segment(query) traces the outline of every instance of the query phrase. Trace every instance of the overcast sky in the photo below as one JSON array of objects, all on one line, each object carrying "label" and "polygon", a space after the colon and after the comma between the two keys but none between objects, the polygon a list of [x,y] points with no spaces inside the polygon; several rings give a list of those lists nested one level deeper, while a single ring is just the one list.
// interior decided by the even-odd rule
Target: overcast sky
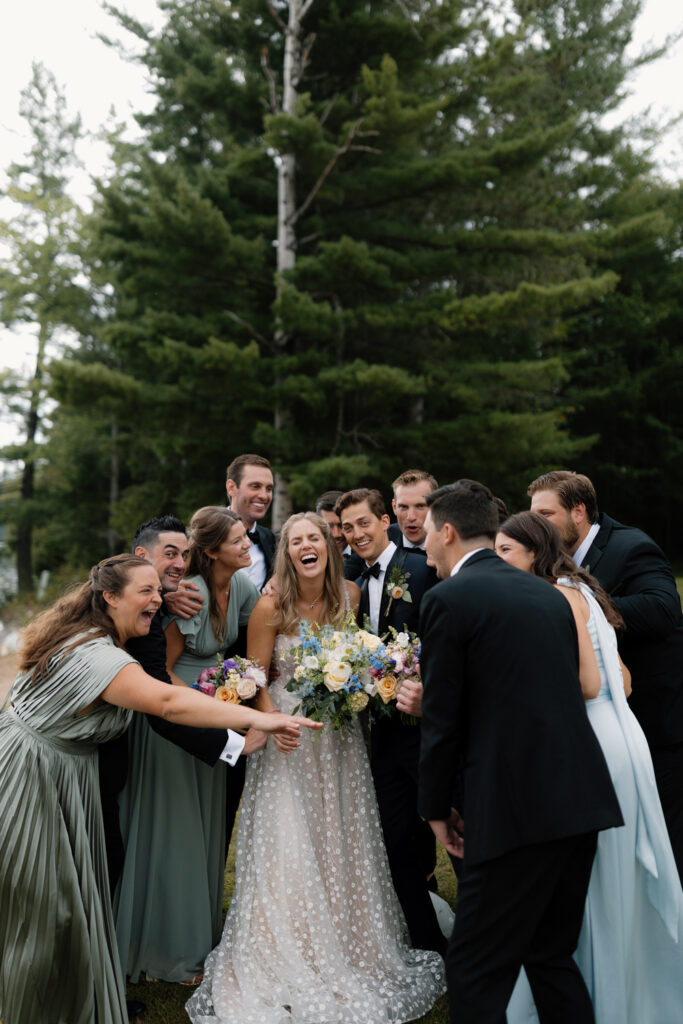
[{"label": "overcast sky", "polygon": [[[142,69],[126,62],[96,38],[97,31],[116,36],[118,32],[115,22],[103,12],[98,0],[25,0],[17,4],[5,0],[0,18],[0,169],[21,156],[26,142],[26,130],[18,114],[20,92],[30,80],[32,60],[42,61],[54,74],[66,94],[69,110],[81,112],[85,128],[94,134],[108,119],[113,105],[118,120],[131,117],[132,112],[151,108],[151,99],[147,93]],[[642,70],[631,84],[634,94],[621,111],[634,112],[652,105],[655,114],[674,116],[683,108],[683,47],[681,43],[654,67]],[[683,28],[683,10],[677,0],[645,0],[644,11],[637,24],[636,49],[649,41],[661,42],[667,35]],[[0,367],[28,368],[34,346],[25,333],[0,331]],[[677,127],[657,152],[662,171],[674,180],[683,177],[683,128]],[[100,172],[106,163],[105,147],[91,144],[82,152],[87,165],[79,184],[85,194],[90,175]],[[122,0],[120,7],[131,9],[139,20],[158,26],[164,21],[153,0]],[[0,416],[0,445],[11,439],[11,428]]]}]

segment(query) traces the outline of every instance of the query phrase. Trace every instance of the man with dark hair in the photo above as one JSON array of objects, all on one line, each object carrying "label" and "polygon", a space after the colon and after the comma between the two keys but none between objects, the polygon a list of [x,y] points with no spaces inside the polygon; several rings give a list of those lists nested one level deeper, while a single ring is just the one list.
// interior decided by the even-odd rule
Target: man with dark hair
[{"label": "man with dark hair", "polygon": [[425,534],[424,523],[427,513],[426,495],[437,489],[438,483],[432,475],[423,470],[409,469],[400,474],[392,483],[393,497],[391,506],[398,522],[391,525],[388,532],[389,538],[399,546],[411,549],[423,554]]},{"label": "man with dark hair", "polygon": [[[403,723],[400,712],[416,717],[420,716],[422,684],[406,682],[401,689],[394,714],[375,723],[371,732],[371,765],[392,879],[407,922],[412,945],[444,953],[445,944],[431,899],[427,879],[434,869],[435,847],[426,825],[417,815],[417,768],[420,726]],[[373,632],[384,636],[391,627],[417,631],[420,601],[425,591],[434,581],[423,556],[397,546],[387,538],[389,519],[380,491],[361,488],[346,493],[338,501],[337,508],[345,538],[365,566],[357,582],[361,588],[360,621],[367,615]],[[404,597],[396,599],[390,595],[392,585],[401,585]]]},{"label": "man with dark hair", "polygon": [[623,525],[598,510],[595,488],[587,476],[567,471],[554,471],[538,478],[530,484],[531,509],[545,516],[556,526],[576,564],[592,574],[607,592],[624,619],[626,629],[619,635],[619,653],[632,674],[632,694],[628,700],[649,742],[660,797],[679,874],[683,880],[683,618],[675,580],[670,564],[657,544],[641,530]]},{"label": "man with dark hair", "polygon": [[[577,945],[598,831],[623,823],[603,754],[586,715],[578,674],[578,640],[570,604],[545,581],[511,567],[492,552],[499,511],[488,488],[478,482],[463,480],[428,495],[426,554],[443,581],[423,596],[421,613],[423,709],[419,780],[419,809],[450,854],[464,854],[464,872],[459,884],[458,908],[446,960],[452,1019],[460,1024],[501,1024],[521,966],[525,967],[541,1021],[557,1024],[594,1024],[590,998],[572,955]],[[451,808],[454,780],[463,772],[464,808]],[[466,825],[463,842],[458,811],[463,809]]]},{"label": "man with dark hair", "polygon": [[330,490],[319,496],[315,504],[315,511],[329,524],[331,535],[343,556],[347,545],[342,531],[339,517],[336,511],[336,504],[343,494],[342,490]]},{"label": "man with dark hair", "polygon": [[251,544],[251,565],[243,570],[260,591],[271,576],[276,544],[274,532],[259,523],[266,515],[272,502],[274,481],[271,466],[268,460],[262,456],[250,453],[237,456],[226,469],[226,490],[229,500],[229,506],[242,520]]}]

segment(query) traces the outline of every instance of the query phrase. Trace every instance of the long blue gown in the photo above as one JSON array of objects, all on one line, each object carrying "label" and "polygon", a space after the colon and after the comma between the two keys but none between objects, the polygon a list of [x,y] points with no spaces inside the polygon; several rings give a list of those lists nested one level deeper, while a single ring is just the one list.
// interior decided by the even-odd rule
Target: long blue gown
[{"label": "long blue gown", "polygon": [[[617,638],[590,589],[582,584],[580,588],[590,607],[588,627],[600,671],[601,687],[597,697],[586,702],[588,716],[603,751],[622,811],[625,826],[600,832],[586,903],[583,923],[575,958],[591,995],[597,1024],[676,1024],[683,1021],[683,894],[663,816],[647,741],[627,703],[617,653]],[[508,1024],[535,1024],[538,1020],[526,977],[522,973],[507,1010]]]}]

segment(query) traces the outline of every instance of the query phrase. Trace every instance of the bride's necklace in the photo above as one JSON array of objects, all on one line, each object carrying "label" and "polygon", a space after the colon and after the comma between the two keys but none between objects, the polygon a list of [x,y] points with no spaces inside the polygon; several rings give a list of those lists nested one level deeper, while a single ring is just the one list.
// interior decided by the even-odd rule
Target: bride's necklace
[{"label": "bride's necklace", "polygon": [[306,604],[309,610],[313,610],[314,608],[321,600],[323,598],[324,592],[321,592],[319,596],[310,604],[305,601],[302,603]]}]

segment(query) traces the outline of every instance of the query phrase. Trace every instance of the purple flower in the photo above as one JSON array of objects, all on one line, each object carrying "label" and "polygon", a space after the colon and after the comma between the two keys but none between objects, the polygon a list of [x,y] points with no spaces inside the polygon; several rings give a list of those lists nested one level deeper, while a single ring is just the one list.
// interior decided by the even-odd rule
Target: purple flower
[{"label": "purple flower", "polygon": [[228,659],[223,661],[223,671],[230,671],[239,667],[237,662],[232,659]]}]

